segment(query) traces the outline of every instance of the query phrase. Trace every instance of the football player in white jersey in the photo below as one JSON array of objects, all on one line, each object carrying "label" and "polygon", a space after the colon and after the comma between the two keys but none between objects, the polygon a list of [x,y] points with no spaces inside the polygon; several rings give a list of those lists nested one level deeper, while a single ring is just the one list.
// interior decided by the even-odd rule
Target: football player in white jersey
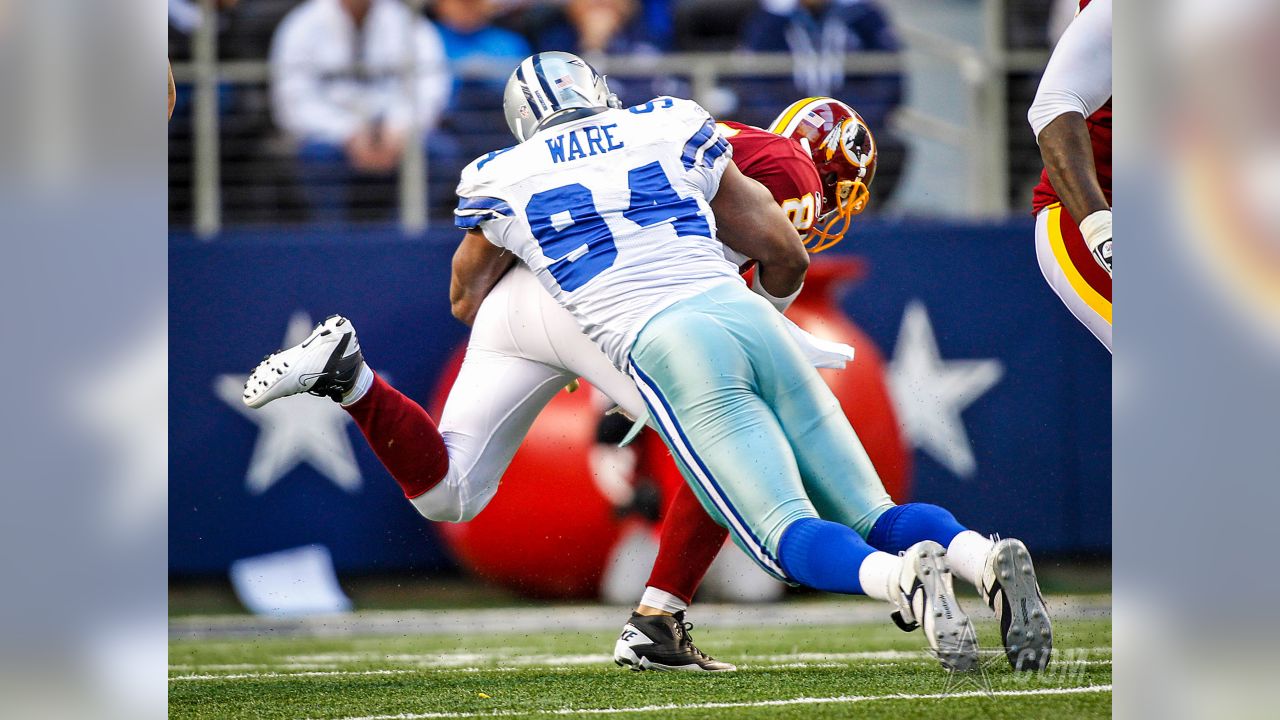
[{"label": "football player in white jersey", "polygon": [[[579,58],[551,52],[525,60],[509,84],[507,115],[522,145],[482,157],[467,168],[460,186],[459,224],[470,228],[459,252],[468,282],[455,285],[455,305],[465,317],[469,294],[484,293],[512,263],[499,244],[515,250],[542,284],[619,367],[629,369],[644,393],[645,401],[708,512],[730,529],[736,542],[768,571],[783,579],[837,592],[865,593],[896,604],[895,619],[906,628],[921,622],[945,666],[971,668],[976,658],[972,627],[952,597],[944,547],[930,537],[944,538],[958,572],[976,583],[1001,614],[1006,648],[1016,667],[1042,667],[1048,660],[1051,632],[1026,551],[1016,540],[993,544],[932,505],[893,506],[837,404],[815,372],[784,319],[760,295],[780,303],[798,290],[807,260],[793,227],[764,190],[734,169],[715,123],[693,103],[664,97],[626,110],[615,108],[601,78]],[[460,521],[475,497],[457,476],[474,466],[475,457],[457,457],[448,431],[441,435],[417,405],[360,409],[373,394],[391,397],[363,362],[348,322],[331,317],[305,343],[267,358],[246,387],[246,402],[254,406],[300,391],[315,391],[344,401],[414,504],[430,518],[457,508]],[[420,427],[418,470],[395,471],[391,448],[374,439],[408,416]],[[716,243],[714,206],[728,245],[761,262],[759,296],[748,292]],[[501,395],[503,384],[482,373],[485,352],[478,352],[476,382]],[[531,390],[549,398],[566,379],[562,370]],[[503,307],[541,322],[537,307]],[[489,422],[513,427],[533,420],[507,416]],[[1009,611],[1010,596],[1031,611],[1016,618]],[[905,555],[873,551],[863,535]]]}]

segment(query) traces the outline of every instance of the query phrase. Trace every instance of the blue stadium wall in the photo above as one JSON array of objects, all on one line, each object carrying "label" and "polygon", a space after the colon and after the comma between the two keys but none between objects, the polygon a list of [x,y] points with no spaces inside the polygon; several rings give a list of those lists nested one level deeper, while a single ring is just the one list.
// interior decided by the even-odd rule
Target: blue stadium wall
[{"label": "blue stadium wall", "polygon": [[[459,235],[444,228],[413,239],[389,229],[367,228],[338,231],[302,228],[228,231],[210,243],[176,231],[170,237],[170,566],[175,574],[223,573],[235,559],[314,542],[329,546],[340,571],[436,571],[450,566],[448,554],[430,526],[411,509],[352,424],[345,425],[362,475],[357,488],[344,488],[304,461],[259,492],[251,493],[245,478],[259,435],[258,426],[214,391],[223,376],[242,377],[268,352],[281,344],[289,319],[302,311],[315,321],[338,311],[352,318],[374,367],[419,401],[429,398],[448,357],[465,338],[466,329],[451,317],[447,297],[450,258]],[[1110,356],[1067,312],[1041,279],[1034,254],[1030,219],[991,224],[865,221],[837,251],[866,259],[870,273],[843,296],[842,306],[891,359],[907,305],[917,300],[926,308],[942,360],[995,359],[1003,365],[1003,377],[961,414],[977,467],[970,477],[960,477],[926,450],[915,450],[913,498],[943,504],[974,528],[1022,537],[1039,552],[1107,552],[1111,541],[1111,487]]]}]

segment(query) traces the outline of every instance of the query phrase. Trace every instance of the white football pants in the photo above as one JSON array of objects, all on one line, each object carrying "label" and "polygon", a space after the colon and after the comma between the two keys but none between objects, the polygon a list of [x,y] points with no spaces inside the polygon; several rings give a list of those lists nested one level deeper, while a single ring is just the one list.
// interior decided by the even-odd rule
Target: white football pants
[{"label": "white football pants", "polygon": [[495,495],[501,478],[539,413],[567,384],[580,377],[634,417],[645,416],[645,405],[632,379],[615,368],[605,355],[581,330],[574,317],[550,296],[528,268],[518,262],[499,282],[482,303],[475,320],[462,367],[444,406],[439,425],[450,459],[450,472],[435,488],[411,501],[422,515],[434,521],[464,522],[473,518]]}]

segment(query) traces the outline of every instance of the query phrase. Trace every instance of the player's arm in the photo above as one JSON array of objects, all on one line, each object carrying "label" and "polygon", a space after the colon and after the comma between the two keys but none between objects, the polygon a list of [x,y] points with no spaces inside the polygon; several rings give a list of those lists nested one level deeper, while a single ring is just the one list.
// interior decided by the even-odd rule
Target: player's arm
[{"label": "player's arm", "polygon": [[785,306],[799,292],[809,265],[809,257],[793,223],[776,203],[768,189],[758,182],[743,175],[731,161],[720,180],[719,187],[710,204],[715,215],[720,239],[732,249],[758,262],[757,279],[767,298],[777,306]]},{"label": "player's arm", "polygon": [[176,88],[175,81],[173,76],[171,62],[168,65],[168,78],[167,82],[168,90],[168,108],[167,117],[171,120],[176,102]]},{"label": "player's arm", "polygon": [[1110,210],[1097,176],[1091,138],[1083,115],[1078,112],[1069,112],[1058,116],[1043,129],[1038,137],[1042,157],[1054,188],[1073,218],[1089,218],[1093,213]]},{"label": "player's arm", "polygon": [[480,230],[470,230],[465,235],[452,260],[452,272],[450,292],[451,307],[453,315],[468,326],[472,325],[481,304],[490,291],[515,262],[515,255],[489,242]]},{"label": "player's arm", "polygon": [[1082,234],[1099,263],[1111,272],[1111,211],[1097,177],[1091,140],[1085,118],[1098,110],[1112,95],[1111,57],[1112,47],[1111,0],[1094,0],[1066,30],[1053,52],[1027,117],[1036,135],[1049,178],[1071,216],[1080,224]]}]

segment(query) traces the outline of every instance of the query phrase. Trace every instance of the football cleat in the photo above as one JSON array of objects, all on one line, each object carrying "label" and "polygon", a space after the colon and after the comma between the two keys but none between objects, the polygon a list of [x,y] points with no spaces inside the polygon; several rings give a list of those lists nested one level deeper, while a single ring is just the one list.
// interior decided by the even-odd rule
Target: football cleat
[{"label": "football cleat", "polygon": [[899,610],[891,615],[898,627],[908,631],[921,628],[934,655],[946,669],[954,671],[969,671],[978,666],[978,649],[975,631],[971,622],[958,603],[954,594],[951,574],[945,559],[945,550],[938,542],[922,541],[908,548],[903,554],[899,588],[902,594],[898,602]]},{"label": "football cleat", "polygon": [[988,555],[979,590],[982,597],[997,615],[1007,658],[1015,670],[1042,670],[1048,665],[1052,650],[1052,628],[1046,607],[1037,582],[1030,554],[1022,542],[1015,539],[1004,539],[997,542]]},{"label": "football cleat", "polygon": [[304,392],[341,401],[343,395],[352,389],[364,360],[352,325],[346,318],[334,314],[324,321],[300,344],[268,355],[251,374],[245,385],[242,399],[250,408],[260,408],[274,400]]},{"label": "football cleat", "polygon": [[684,611],[671,616],[645,616],[634,612],[615,644],[614,657],[616,665],[629,667],[634,671],[653,670],[662,671],[724,672],[736,670],[736,666],[715,659],[704,653],[695,646],[689,634],[693,624],[684,622]]}]

